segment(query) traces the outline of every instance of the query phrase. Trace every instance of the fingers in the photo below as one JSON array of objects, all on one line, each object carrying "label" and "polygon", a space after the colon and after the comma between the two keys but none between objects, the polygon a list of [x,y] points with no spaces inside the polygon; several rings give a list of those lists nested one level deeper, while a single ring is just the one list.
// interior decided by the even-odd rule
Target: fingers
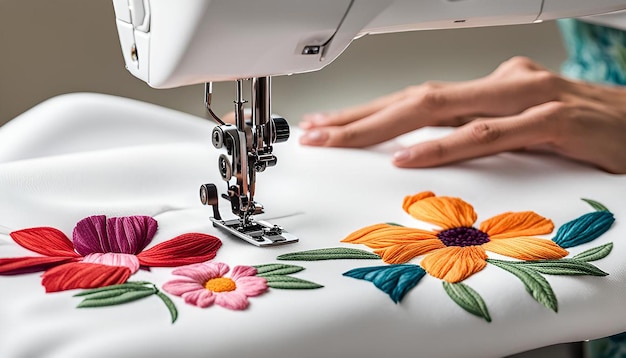
[{"label": "fingers", "polygon": [[418,144],[395,153],[393,163],[399,167],[432,167],[469,159],[491,155],[502,152],[522,149],[527,147],[549,143],[557,130],[555,123],[551,118],[551,114],[555,111],[554,107],[559,105],[548,103],[536,107],[515,116],[492,119],[477,120],[462,127],[446,137]]},{"label": "fingers", "polygon": [[[501,102],[491,100],[493,87],[484,79],[461,83],[443,84],[428,83],[417,87],[410,87],[401,93],[386,97],[371,104],[355,108],[334,116],[311,118],[309,123],[303,126],[309,130],[301,137],[300,142],[305,145],[341,147],[361,147],[377,144],[413,130],[427,126],[458,126],[471,120],[478,110],[482,114],[481,108],[492,108],[483,112],[499,112],[492,107],[498,106]],[[479,106],[481,101],[486,102],[484,106]],[[364,113],[370,113],[360,118]]]},{"label": "fingers", "polygon": [[301,122],[299,123],[299,127],[306,130],[318,127],[339,126],[345,125],[369,116],[389,106],[405,97],[407,95],[401,91],[387,96],[382,97],[371,102],[341,110],[342,111],[323,113],[315,113],[304,115]]},{"label": "fingers", "polygon": [[420,119],[419,114],[416,115],[412,101],[406,99],[382,109],[360,120],[352,122],[342,126],[333,126],[309,129],[300,139],[300,143],[306,145],[334,147],[364,147],[380,143],[412,130],[419,128],[425,125]]}]

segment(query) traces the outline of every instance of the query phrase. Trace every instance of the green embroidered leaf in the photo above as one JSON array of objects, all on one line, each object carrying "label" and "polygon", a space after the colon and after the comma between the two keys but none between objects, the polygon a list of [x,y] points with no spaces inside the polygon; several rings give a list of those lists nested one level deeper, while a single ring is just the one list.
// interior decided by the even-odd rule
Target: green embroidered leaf
[{"label": "green embroidered leaf", "polygon": [[558,302],[556,296],[547,280],[537,272],[536,272],[531,269],[505,261],[491,259],[487,259],[487,262],[490,263],[507,271],[518,277],[523,283],[528,291],[536,301],[555,312],[558,312]]},{"label": "green embroidered leaf", "polygon": [[166,295],[161,292],[162,291],[157,291],[156,294],[164,303],[168,309],[170,313],[171,317],[171,322],[172,324],[176,321],[178,316],[178,312],[176,307],[172,300]]},{"label": "green embroidered leaf", "polygon": [[178,312],[174,303],[167,296],[157,289],[155,285],[149,282],[143,281],[132,281],[121,284],[108,286],[99,288],[86,290],[74,295],[74,297],[84,297],[83,301],[76,307],[81,308],[85,308],[109,306],[127,303],[154,295],[158,296],[165,304],[170,313],[172,324],[176,321],[178,316]]},{"label": "green embroidered leaf", "polygon": [[101,292],[112,291],[120,289],[131,289],[129,290],[138,289],[153,289],[149,287],[145,287],[145,285],[152,285],[150,282],[140,281],[129,282],[131,281],[121,284],[106,286],[98,288],[93,289],[89,289],[73,295],[73,297],[77,297],[91,295],[95,293]]},{"label": "green embroidered leaf", "polygon": [[272,275],[265,277],[267,281],[268,286],[272,288],[283,289],[315,289],[325,287],[316,283],[308,281],[294,277],[282,275]]},{"label": "green embroidered leaf", "polygon": [[98,291],[85,294],[85,292],[81,293],[81,296],[85,297],[85,299],[104,299],[119,296],[127,292],[136,291],[149,291],[154,292],[154,289],[151,287],[146,287],[140,286],[136,288],[121,288],[106,290]]},{"label": "green embroidered leaf", "polygon": [[277,257],[278,260],[307,261],[309,261],[343,259],[380,259],[380,256],[364,250],[349,248],[337,247],[339,248],[331,248],[311,250],[284,254]]},{"label": "green embroidered leaf", "polygon": [[78,308],[95,307],[100,307],[117,305],[130,302],[144,298],[155,294],[157,290],[153,289],[154,290],[147,290],[127,291],[120,294],[116,296],[104,298],[86,298],[77,306]]},{"label": "green embroidered leaf", "polygon": [[385,223],[392,226],[404,227],[403,226],[403,225],[396,223],[390,222]]},{"label": "green embroidered leaf", "polygon": [[254,266],[257,270],[257,276],[264,277],[274,275],[285,275],[299,272],[305,269],[303,267],[294,265],[280,264],[266,264],[262,265]]},{"label": "green embroidered leaf", "polygon": [[610,211],[604,205],[594,200],[590,199],[582,198],[581,200],[585,201],[586,202],[593,208],[597,211]]},{"label": "green embroidered leaf", "polygon": [[595,266],[586,262],[572,259],[560,259],[558,260],[542,260],[532,261],[512,262],[502,261],[508,264],[533,270],[542,274],[555,275],[580,275],[603,276],[609,275]]},{"label": "green embroidered leaf", "polygon": [[576,255],[571,259],[575,260],[584,261],[586,262],[599,260],[607,256],[611,252],[613,247],[613,243],[609,243],[587,250]]},{"label": "green embroidered leaf", "polygon": [[450,283],[443,281],[444,288],[449,297],[462,308],[468,312],[479,317],[483,318],[488,322],[492,322],[486,304],[482,298],[475,290],[463,283]]}]

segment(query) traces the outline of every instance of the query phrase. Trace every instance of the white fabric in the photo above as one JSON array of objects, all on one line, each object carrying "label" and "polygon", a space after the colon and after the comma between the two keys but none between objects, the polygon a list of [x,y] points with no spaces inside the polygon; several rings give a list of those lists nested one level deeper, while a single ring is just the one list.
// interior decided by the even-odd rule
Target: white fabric
[{"label": "white fabric", "polygon": [[[38,274],[0,277],[0,357],[331,357],[498,357],[552,344],[596,338],[626,331],[626,311],[622,306],[626,291],[625,239],[626,205],[626,179],[558,158],[523,154],[503,154],[436,169],[404,170],[391,166],[385,145],[371,150],[308,148],[297,145],[297,130],[288,143],[275,145],[280,164],[259,175],[257,200],[266,207],[267,217],[301,238],[296,245],[260,249],[219,232],[209,224],[210,208],[201,205],[198,196],[199,184],[216,182],[220,191],[225,186],[217,174],[217,151],[210,145],[211,122],[132,100],[92,94],[65,95],[41,104],[0,129],[0,232],[39,226],[55,226],[69,235],[76,221],[90,215],[153,215],[160,224],[153,244],[186,232],[203,232],[219,236],[224,243],[215,260],[232,266],[274,263],[278,254],[309,249],[343,246],[360,247],[339,242],[345,235],[364,226],[381,222],[395,222],[410,226],[420,225],[401,210],[403,196],[431,189],[438,195],[459,196],[474,206],[481,221],[501,212],[531,210],[552,219],[557,227],[592,209],[579,198],[595,198],[613,211],[617,220],[613,228],[596,241],[569,250],[574,254],[607,242],[615,242],[612,254],[594,264],[611,275],[604,277],[547,277],[559,300],[559,313],[552,312],[533,300],[516,277],[492,265],[465,281],[485,299],[493,322],[486,322],[462,310],[445,294],[440,280],[427,276],[397,305],[370,283],[340,275],[351,268],[380,265],[382,261],[340,261],[290,262],[307,268],[295,276],[325,285],[319,290],[277,290],[250,299],[251,305],[245,312],[231,311],[218,306],[202,310],[171,295],[179,310],[179,320],[172,326],[165,306],[155,297],[111,308],[75,309],[81,299],[72,297],[75,291],[45,294]],[[171,269],[154,269],[150,273],[141,270],[131,278],[161,285],[172,278]],[[0,234],[0,257],[13,257],[31,254]],[[429,138],[442,133],[429,128],[419,134]]]}]

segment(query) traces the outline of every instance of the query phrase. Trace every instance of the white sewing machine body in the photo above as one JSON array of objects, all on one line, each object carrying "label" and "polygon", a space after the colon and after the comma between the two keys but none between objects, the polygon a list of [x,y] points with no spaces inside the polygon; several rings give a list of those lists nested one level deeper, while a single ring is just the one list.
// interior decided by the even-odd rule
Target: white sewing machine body
[{"label": "white sewing machine body", "polygon": [[[200,188],[201,203],[213,206],[213,224],[257,246],[274,246],[299,240],[278,226],[253,220],[253,216],[264,212],[263,206],[255,201],[257,173],[275,165],[278,161],[273,152],[273,145],[289,139],[289,126],[285,120],[271,117],[271,76],[308,72],[321,69],[340,55],[354,39],[368,34],[430,29],[470,27],[531,23],[561,17],[575,17],[617,12],[626,9],[626,0],[599,0],[592,2],[581,0],[321,0],[254,0],[113,0],[119,36],[126,66],[131,73],[156,88],[168,88],[206,82],[205,103],[211,115],[220,125],[213,130],[212,141],[215,148],[226,149],[228,155],[220,155],[217,168],[226,184],[226,193],[220,196],[230,202],[231,210],[238,218],[234,220],[223,220],[218,208],[219,195],[215,184],[203,184]],[[211,81],[237,80],[235,107],[235,126],[223,122],[211,109]],[[251,79],[251,120],[246,122],[243,79]]]},{"label": "white sewing machine body", "polygon": [[114,0],[117,25],[126,66],[132,74],[156,88],[168,88],[206,82],[291,74],[318,70],[329,64],[346,49],[353,39],[364,35],[402,31],[521,24],[566,17],[576,17],[614,12],[626,9],[626,1],[622,0],[419,0],[328,0],[306,1],[282,0],[181,0],[176,2],[167,0]]}]

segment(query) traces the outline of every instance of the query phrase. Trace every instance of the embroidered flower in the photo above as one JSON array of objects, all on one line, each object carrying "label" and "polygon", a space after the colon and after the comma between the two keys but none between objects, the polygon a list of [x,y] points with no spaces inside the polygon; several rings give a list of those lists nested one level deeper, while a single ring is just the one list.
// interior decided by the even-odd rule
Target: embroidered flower
[{"label": "embroidered flower", "polygon": [[207,263],[190,265],[173,270],[173,274],[186,277],[181,279],[175,279],[164,284],[163,289],[167,292],[182,297],[186,303],[205,308],[215,304],[234,310],[242,310],[248,307],[248,297],[258,296],[267,290],[268,286],[266,278],[256,277],[257,271],[254,267],[244,266],[234,266],[230,278],[224,277],[229,270],[229,266],[223,263]]},{"label": "embroidered flower", "polygon": [[433,192],[424,192],[404,198],[403,209],[416,219],[436,225],[442,229],[432,231],[386,224],[368,226],[349,235],[342,242],[364,244],[375,250],[385,262],[394,264],[407,262],[420,255],[425,255],[420,264],[430,275],[452,283],[459,282],[480,271],[486,266],[487,255],[486,250],[521,260],[558,259],[566,256],[568,252],[553,242],[532,236],[551,233],[554,227],[552,221],[530,211],[522,212],[509,212],[498,215],[482,222],[478,229],[474,227],[477,216],[472,206],[459,198],[447,197],[437,197]]},{"label": "embroidered flower", "polygon": [[47,292],[52,292],[80,288],[93,288],[123,283],[141,267],[172,267],[207,261],[214,258],[221,244],[219,239],[209,235],[194,233],[184,234],[145,250],[152,240],[157,230],[158,225],[156,220],[147,216],[116,217],[107,219],[104,215],[88,217],[79,221],[74,229],[72,241],[62,232],[54,228],[46,227],[32,228],[16,231],[10,234],[14,241],[23,247],[44,256],[8,258],[0,258],[0,274],[7,275],[44,271],[42,282]]}]

